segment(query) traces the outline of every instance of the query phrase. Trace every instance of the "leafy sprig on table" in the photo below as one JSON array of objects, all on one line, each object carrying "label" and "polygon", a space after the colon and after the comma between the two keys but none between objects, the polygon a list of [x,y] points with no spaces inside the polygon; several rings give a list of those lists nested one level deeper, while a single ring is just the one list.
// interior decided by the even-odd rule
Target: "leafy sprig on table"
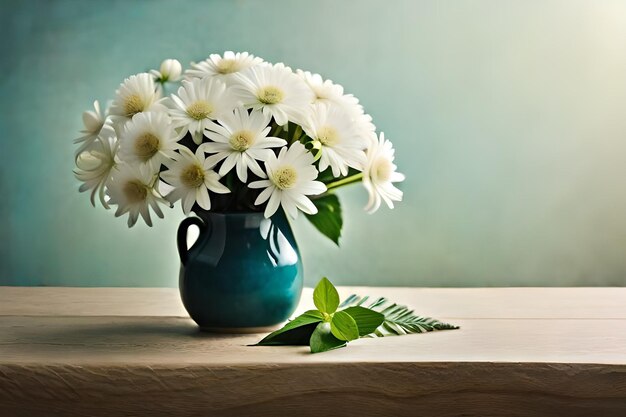
[{"label": "leafy sprig on table", "polygon": [[290,321],[280,329],[272,332],[256,345],[309,345],[312,353],[317,353],[331,350],[347,346],[347,342],[363,337],[381,337],[426,332],[436,330],[458,329],[458,326],[441,322],[435,319],[417,316],[408,307],[390,303],[384,298],[379,298],[367,306],[363,305],[368,301],[368,297],[350,296],[341,304],[338,292],[331,282],[326,278],[322,278],[313,291],[313,300],[317,310],[309,310]]}]

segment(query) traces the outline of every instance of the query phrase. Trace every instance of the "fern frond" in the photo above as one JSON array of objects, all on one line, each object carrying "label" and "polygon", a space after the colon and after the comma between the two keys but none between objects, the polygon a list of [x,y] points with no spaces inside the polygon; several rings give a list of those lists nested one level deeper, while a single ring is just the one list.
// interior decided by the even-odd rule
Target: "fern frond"
[{"label": "fern frond", "polygon": [[346,300],[341,304],[340,308],[344,308],[352,306],[362,306],[382,313],[385,317],[385,321],[372,333],[364,337],[382,337],[394,335],[401,335],[415,333],[422,333],[437,330],[447,330],[458,329],[459,327],[451,324],[445,323],[433,318],[415,315],[414,311],[405,306],[391,303],[384,297],[379,298],[367,305],[366,304],[369,300],[368,296],[361,297],[354,294],[346,298]]}]

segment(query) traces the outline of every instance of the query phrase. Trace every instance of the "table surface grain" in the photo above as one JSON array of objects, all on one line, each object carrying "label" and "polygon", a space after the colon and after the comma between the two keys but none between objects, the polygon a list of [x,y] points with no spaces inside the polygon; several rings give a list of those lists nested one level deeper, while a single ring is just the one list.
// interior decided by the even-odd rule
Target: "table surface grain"
[{"label": "table surface grain", "polygon": [[[442,289],[339,287],[342,298],[352,293],[385,297],[415,309],[417,313],[459,325],[459,330],[355,341],[344,349],[312,355],[306,347],[251,347],[263,334],[235,335],[201,333],[185,313],[176,289],[150,288],[42,288],[0,287],[0,416],[77,415],[296,415],[303,416],[342,412],[346,415],[443,415],[626,415],[626,288],[496,288]],[[311,289],[305,289],[299,311],[311,308]]]}]

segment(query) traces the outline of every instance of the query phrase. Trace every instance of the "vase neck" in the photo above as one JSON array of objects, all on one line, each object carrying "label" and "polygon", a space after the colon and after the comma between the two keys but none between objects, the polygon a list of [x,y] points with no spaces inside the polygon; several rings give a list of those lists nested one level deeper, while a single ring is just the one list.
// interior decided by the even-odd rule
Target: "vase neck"
[{"label": "vase neck", "polygon": [[[206,221],[216,220],[219,219],[230,224],[243,224],[250,225],[254,224],[259,225],[265,218],[263,212],[256,211],[244,212],[215,212],[203,210],[194,210],[195,215]],[[268,220],[282,224],[288,223],[284,210],[280,209]]]}]

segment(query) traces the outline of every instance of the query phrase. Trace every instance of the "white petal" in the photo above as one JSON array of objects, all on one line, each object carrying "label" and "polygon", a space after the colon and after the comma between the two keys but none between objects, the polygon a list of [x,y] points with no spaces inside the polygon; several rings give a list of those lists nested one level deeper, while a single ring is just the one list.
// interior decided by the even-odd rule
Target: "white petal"
[{"label": "white petal", "polygon": [[205,186],[211,191],[220,194],[226,194],[231,192],[226,186],[219,182],[220,176],[213,172],[213,175],[205,179]]},{"label": "white petal", "polygon": [[220,143],[225,143],[227,144],[229,140],[228,137],[230,134],[220,126],[220,131],[224,133],[224,134],[219,133],[211,131],[212,130],[207,130],[204,132],[205,136],[206,136],[215,142]]},{"label": "white petal", "polygon": [[236,166],[237,175],[241,182],[246,183],[247,181],[247,173],[248,171],[246,162],[245,158],[245,154],[240,153],[239,156]]},{"label": "white petal", "polygon": [[252,159],[254,159],[262,161],[266,161],[271,158],[276,156],[272,150],[268,149],[249,148],[246,152],[247,155]]},{"label": "white petal", "polygon": [[297,206],[300,210],[308,214],[316,214],[318,211],[317,207],[314,205],[310,199],[304,196],[298,196],[298,197],[294,199]]},{"label": "white petal", "polygon": [[185,214],[189,214],[189,213],[195,202],[195,192],[191,191],[184,196],[182,203],[183,211]]},{"label": "white petal", "polygon": [[283,139],[278,138],[274,137],[267,137],[263,139],[263,140],[256,143],[252,146],[252,148],[259,147],[269,148],[274,147],[286,146],[287,142]]},{"label": "white petal", "polygon": [[203,166],[204,169],[210,169],[212,168],[218,163],[229,156],[229,154],[224,152],[220,152],[220,153],[213,155],[212,155],[205,159]]},{"label": "white petal", "polygon": [[150,205],[159,218],[164,218],[163,212],[161,210],[156,199],[154,198],[150,200]]},{"label": "white petal", "polygon": [[192,138],[195,144],[200,145],[202,142],[203,138],[203,134],[201,130],[193,130],[195,131],[191,131]]},{"label": "white petal", "polygon": [[295,202],[293,200],[289,195],[284,195],[281,202],[283,208],[287,213],[288,215],[294,219],[297,219],[298,209]]},{"label": "white petal", "polygon": [[369,181],[363,181],[363,185],[369,193],[369,198],[367,203],[364,208],[367,212],[371,214],[378,210],[381,203],[380,198],[378,194],[372,185]]},{"label": "white petal", "polygon": [[198,205],[202,208],[206,210],[210,210],[211,206],[210,198],[208,192],[207,188],[203,186],[199,187],[196,193],[196,198]]},{"label": "white petal", "polygon": [[252,158],[247,157],[247,155],[245,155],[248,159],[248,166],[253,173],[258,176],[262,178],[267,178],[267,176],[260,166],[257,161]]},{"label": "white petal", "polygon": [[254,203],[255,205],[259,205],[263,203],[269,199],[271,195],[274,190],[274,187],[268,187],[260,193]]},{"label": "white petal", "polygon": [[239,156],[240,156],[240,152],[235,152],[237,153],[233,153],[229,154],[222,164],[222,165],[219,170],[219,174],[222,176],[226,175],[236,164]]},{"label": "white petal", "polygon": [[281,202],[281,194],[282,194],[280,190],[274,190],[270,197],[265,210],[264,213],[265,218],[270,218],[277,210]]},{"label": "white petal", "polygon": [[324,193],[327,190],[326,185],[319,181],[311,181],[311,182],[299,185],[298,187],[298,191],[306,195],[316,195]]},{"label": "white petal", "polygon": [[129,228],[135,225],[137,221],[139,212],[135,211],[131,211],[129,214],[129,218],[128,219],[127,224]]},{"label": "white petal", "polygon": [[271,181],[267,180],[258,180],[260,181],[255,181],[248,184],[248,187],[251,188],[255,189],[258,188],[265,188],[273,185]]},{"label": "white petal", "polygon": [[148,205],[146,204],[139,209],[139,212],[144,220],[148,226],[152,227],[152,222],[150,214]]},{"label": "white petal", "polygon": [[398,172],[393,172],[390,177],[390,181],[393,182],[401,182],[405,180],[405,175]]},{"label": "white petal", "polygon": [[203,152],[208,153],[215,153],[222,152],[227,153],[227,154],[232,152],[232,149],[230,145],[222,143],[212,142],[206,142],[201,145],[200,148],[202,148]]},{"label": "white petal", "polygon": [[273,116],[277,124],[282,126],[288,123],[288,117],[284,111],[277,107],[273,107],[275,108],[272,108],[271,113]]}]

